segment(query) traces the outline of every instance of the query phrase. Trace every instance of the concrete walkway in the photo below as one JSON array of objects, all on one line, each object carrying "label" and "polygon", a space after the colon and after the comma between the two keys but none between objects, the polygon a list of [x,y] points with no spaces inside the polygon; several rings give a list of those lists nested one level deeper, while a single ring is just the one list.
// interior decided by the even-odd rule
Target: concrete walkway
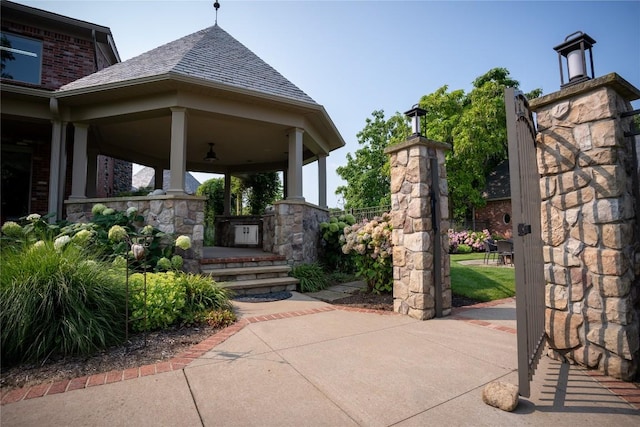
[{"label": "concrete walkway", "polygon": [[[640,426],[640,412],[582,370],[543,358],[535,375],[530,398],[522,398],[515,412],[507,413],[485,405],[480,398],[484,384],[499,379],[517,384],[516,360],[515,305],[513,300],[457,311],[451,317],[421,322],[405,316],[337,307],[296,293],[291,299],[269,303],[235,303],[242,320],[221,335],[225,340],[207,351],[193,352],[200,355],[184,367],[165,372],[72,391],[21,400],[1,406],[1,426],[115,426],[399,426],[512,426],[527,425],[588,426]],[[640,392],[632,384],[613,382],[607,385],[638,399]]]}]

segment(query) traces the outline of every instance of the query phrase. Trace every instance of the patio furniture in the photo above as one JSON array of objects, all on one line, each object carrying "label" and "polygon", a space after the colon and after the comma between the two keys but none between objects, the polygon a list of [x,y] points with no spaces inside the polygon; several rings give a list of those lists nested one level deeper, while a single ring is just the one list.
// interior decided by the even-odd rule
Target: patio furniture
[{"label": "patio furniture", "polygon": [[484,244],[485,252],[484,263],[487,264],[491,258],[492,256],[495,261],[497,258],[498,250],[494,240],[492,239],[486,239],[485,241],[484,239]]},{"label": "patio furniture", "polygon": [[513,249],[513,242],[506,240],[500,240],[496,242],[497,246],[498,258],[498,264],[506,265],[507,263],[513,265],[514,252]]}]

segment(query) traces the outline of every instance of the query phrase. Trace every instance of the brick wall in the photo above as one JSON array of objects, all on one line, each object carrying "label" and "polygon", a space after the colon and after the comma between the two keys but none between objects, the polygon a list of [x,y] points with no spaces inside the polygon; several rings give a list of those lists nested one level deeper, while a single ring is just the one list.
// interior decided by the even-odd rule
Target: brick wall
[{"label": "brick wall", "polygon": [[507,214],[511,217],[511,200],[500,200],[498,201],[488,201],[485,207],[476,209],[476,220],[478,221],[487,222],[490,233],[496,233],[504,235],[506,231],[512,227],[511,222],[505,224],[505,214]]},{"label": "brick wall", "polygon": [[[41,40],[43,44],[41,86],[11,80],[11,84],[16,84],[53,90],[57,89],[63,85],[97,71],[96,63],[94,55],[94,46],[91,39],[86,39],[62,32],[45,29],[10,21],[2,20],[2,30],[14,34]],[[102,61],[104,65],[107,61]]]}]

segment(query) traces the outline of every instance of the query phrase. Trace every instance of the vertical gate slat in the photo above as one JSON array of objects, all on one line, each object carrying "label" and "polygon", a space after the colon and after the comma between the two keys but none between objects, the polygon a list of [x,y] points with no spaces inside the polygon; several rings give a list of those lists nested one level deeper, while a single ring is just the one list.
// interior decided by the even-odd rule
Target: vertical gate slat
[{"label": "vertical gate slat", "polygon": [[[544,317],[544,283],[542,249],[540,214],[541,201],[536,159],[535,128],[525,96],[509,87],[505,91],[505,99],[511,184],[512,217],[514,250],[514,262],[516,273],[516,305],[517,329],[519,394],[527,398],[530,394],[530,383],[545,342]],[[531,232],[519,236],[519,224],[531,226]]]}]

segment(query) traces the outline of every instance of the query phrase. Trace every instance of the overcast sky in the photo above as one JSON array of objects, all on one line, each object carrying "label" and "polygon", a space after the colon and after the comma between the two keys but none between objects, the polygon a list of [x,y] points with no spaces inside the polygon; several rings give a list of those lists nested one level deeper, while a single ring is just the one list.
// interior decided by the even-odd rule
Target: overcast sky
[{"label": "overcast sky", "polygon": [[[408,109],[423,96],[442,86],[469,91],[473,80],[493,67],[507,67],[525,92],[540,87],[545,95],[559,90],[560,82],[557,55],[553,47],[563,42],[566,36],[577,31],[584,31],[596,40],[593,50],[596,77],[615,71],[636,87],[640,87],[640,1],[530,1],[365,1],[277,1],[219,0],[218,25],[272,66],[326,109],[347,143],[345,147],[332,153],[328,159],[328,202],[330,207],[342,207],[342,202],[333,192],[341,183],[334,169],[346,163],[346,154],[359,149],[356,136],[374,110],[383,109],[388,116]],[[20,3],[105,26],[110,27],[122,60],[128,59],[166,43],[213,25],[215,20],[213,1],[143,1],[129,0],[35,1],[17,0]],[[304,193],[308,202],[317,203],[317,168],[313,164],[305,167]],[[195,174],[201,181],[207,177]]]}]

